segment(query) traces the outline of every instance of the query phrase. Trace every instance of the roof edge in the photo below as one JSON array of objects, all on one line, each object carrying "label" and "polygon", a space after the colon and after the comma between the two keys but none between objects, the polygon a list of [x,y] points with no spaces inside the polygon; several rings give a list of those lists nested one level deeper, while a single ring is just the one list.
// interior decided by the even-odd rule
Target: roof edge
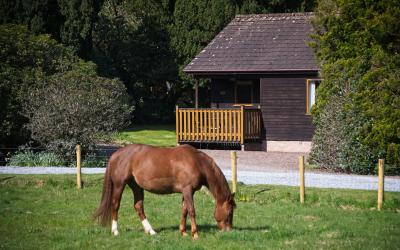
[{"label": "roof edge", "polygon": [[257,14],[240,14],[236,15],[234,19],[239,18],[253,18],[272,17],[283,17],[287,18],[294,17],[313,17],[315,16],[315,12],[292,12],[290,13],[275,13]]},{"label": "roof edge", "polygon": [[265,75],[286,74],[310,74],[317,73],[321,70],[317,69],[282,69],[280,70],[258,71],[212,71],[214,72],[206,71],[183,71],[187,74],[189,74],[195,77],[207,76],[226,75]]}]

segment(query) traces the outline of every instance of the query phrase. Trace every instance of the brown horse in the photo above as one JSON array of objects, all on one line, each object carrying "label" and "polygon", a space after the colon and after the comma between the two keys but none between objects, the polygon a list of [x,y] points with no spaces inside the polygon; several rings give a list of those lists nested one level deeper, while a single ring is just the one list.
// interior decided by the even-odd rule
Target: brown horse
[{"label": "brown horse", "polygon": [[99,219],[102,225],[108,225],[112,219],[112,235],[118,235],[118,211],[122,194],[126,184],[132,189],[134,197],[134,207],[141,221],[146,233],[153,235],[155,233],[145,216],[143,205],[144,195],[144,190],[158,194],[182,193],[182,215],[179,228],[182,235],[186,236],[186,219],[188,213],[191,221],[191,232],[194,239],[198,238],[193,197],[194,193],[204,185],[210,190],[216,201],[216,206],[214,214],[218,227],[223,231],[232,229],[233,211],[235,203],[224,175],[212,158],[190,146],[186,145],[170,148],[161,148],[138,144],[133,144],[117,150],[110,158],[105,174],[101,202],[94,216]]}]

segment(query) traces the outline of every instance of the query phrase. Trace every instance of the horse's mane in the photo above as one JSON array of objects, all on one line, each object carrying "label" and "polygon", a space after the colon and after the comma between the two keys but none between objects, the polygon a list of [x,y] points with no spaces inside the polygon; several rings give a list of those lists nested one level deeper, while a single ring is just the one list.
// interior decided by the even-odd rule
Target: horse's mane
[{"label": "horse's mane", "polygon": [[[200,151],[199,151],[202,157],[205,157],[207,163],[205,167],[208,167],[211,172],[216,179],[216,182],[210,183],[208,183],[208,187],[212,193],[214,191],[210,189],[217,189],[215,193],[213,194],[214,198],[224,200],[224,201],[232,199],[232,195],[225,177],[222,172],[221,170],[213,159],[206,154]],[[209,186],[214,186],[212,187]]]}]

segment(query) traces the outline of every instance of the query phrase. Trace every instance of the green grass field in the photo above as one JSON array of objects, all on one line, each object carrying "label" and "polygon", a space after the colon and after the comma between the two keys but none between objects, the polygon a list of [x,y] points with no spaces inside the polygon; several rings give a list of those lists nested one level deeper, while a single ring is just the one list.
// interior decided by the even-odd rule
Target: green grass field
[{"label": "green grass field", "polygon": [[116,133],[112,138],[112,142],[119,144],[124,144],[139,143],[152,145],[157,146],[175,146],[176,144],[175,125],[138,125],[133,128],[128,130]]},{"label": "green grass field", "polygon": [[76,190],[74,175],[59,175],[55,176],[43,175],[30,176],[10,175],[0,175],[0,249],[217,249],[395,249],[400,247],[400,193],[387,193],[383,212],[375,211],[376,192],[320,189],[307,189],[306,205],[300,205],[298,201],[298,192],[296,188],[261,185],[251,186],[239,185],[240,192],[237,197],[237,208],[234,215],[234,231],[225,233],[218,233],[213,215],[213,199],[207,191],[199,191],[195,196],[196,213],[200,232],[200,239],[195,241],[188,237],[181,237],[178,231],[181,198],[179,194],[162,196],[145,193],[145,209],[149,220],[158,234],[152,237],[144,234],[141,224],[132,207],[132,196],[130,190],[125,190],[120,210],[119,228],[120,236],[112,237],[110,229],[101,227],[90,219],[99,202],[102,185],[102,175],[84,175],[85,189]]}]

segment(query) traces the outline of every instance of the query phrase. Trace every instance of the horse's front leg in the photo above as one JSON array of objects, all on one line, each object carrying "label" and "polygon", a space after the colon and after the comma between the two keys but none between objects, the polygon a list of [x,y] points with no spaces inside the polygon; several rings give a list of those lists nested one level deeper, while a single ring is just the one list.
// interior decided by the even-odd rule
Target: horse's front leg
[{"label": "horse's front leg", "polygon": [[155,235],[156,233],[148,221],[144,212],[144,208],[143,204],[144,200],[144,190],[135,183],[133,181],[129,183],[128,183],[132,190],[134,195],[134,207],[141,221],[144,228],[144,230],[146,234]]},{"label": "horse's front leg", "polygon": [[186,221],[188,212],[187,208],[185,204],[184,198],[182,196],[182,215],[179,227],[180,231],[182,236],[187,236],[186,229]]},{"label": "horse's front leg", "polygon": [[191,221],[191,231],[193,239],[198,239],[199,237],[197,229],[196,221],[195,216],[195,211],[193,199],[193,192],[191,188],[188,188],[183,191],[184,201],[186,207]]}]

